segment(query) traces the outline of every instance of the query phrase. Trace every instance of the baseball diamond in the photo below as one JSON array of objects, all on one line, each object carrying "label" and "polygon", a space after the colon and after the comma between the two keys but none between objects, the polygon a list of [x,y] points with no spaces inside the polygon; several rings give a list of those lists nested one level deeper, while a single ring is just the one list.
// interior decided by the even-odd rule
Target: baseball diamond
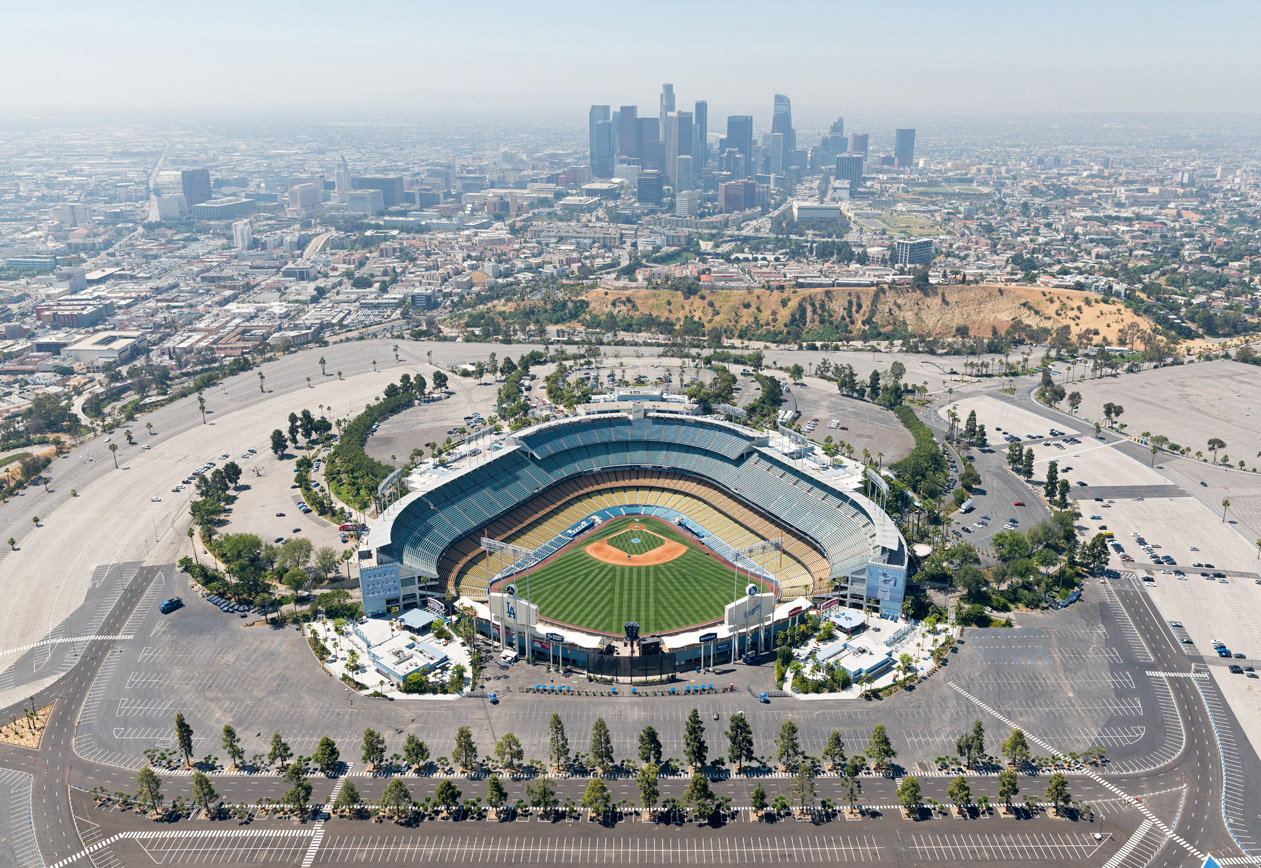
[{"label": "baseball diamond", "polygon": [[[620,518],[602,524],[592,542],[580,541],[556,554],[529,576],[530,600],[539,605],[541,618],[594,631],[618,634],[627,620],[639,621],[643,634],[672,632],[721,618],[724,606],[732,600],[734,576],[732,567],[664,521],[642,518]],[[742,589],[749,579],[742,570],[738,584]],[[642,540],[639,544],[630,543],[634,536]]]}]

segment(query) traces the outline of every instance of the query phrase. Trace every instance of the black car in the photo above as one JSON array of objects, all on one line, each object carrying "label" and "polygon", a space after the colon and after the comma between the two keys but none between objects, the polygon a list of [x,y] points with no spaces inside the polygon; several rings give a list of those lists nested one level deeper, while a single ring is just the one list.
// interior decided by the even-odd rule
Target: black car
[{"label": "black car", "polygon": [[1229,671],[1233,674],[1243,674],[1243,669],[1239,665],[1233,664],[1228,667]]},{"label": "black car", "polygon": [[1233,655],[1235,660],[1236,659],[1247,659],[1245,654],[1241,653],[1236,653]]},{"label": "black car", "polygon": [[1225,578],[1226,576],[1224,572],[1217,571],[1211,575],[1215,578]]}]

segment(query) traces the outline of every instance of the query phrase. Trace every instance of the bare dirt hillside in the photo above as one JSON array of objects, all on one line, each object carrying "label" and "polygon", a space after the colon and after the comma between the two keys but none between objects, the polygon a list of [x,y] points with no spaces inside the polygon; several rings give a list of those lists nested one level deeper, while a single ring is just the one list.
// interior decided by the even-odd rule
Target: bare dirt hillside
[{"label": "bare dirt hillside", "polygon": [[1099,329],[1091,342],[1118,343],[1117,331],[1130,322],[1150,329],[1151,323],[1119,304],[1090,293],[1025,286],[953,285],[923,292],[908,288],[837,288],[802,290],[706,291],[686,300],[678,292],[647,289],[612,290],[598,289],[585,294],[593,313],[649,313],[679,321],[689,315],[708,326],[738,326],[771,327],[786,322],[798,304],[804,302],[807,322],[815,323],[825,307],[836,321],[845,321],[854,332],[862,331],[861,321],[872,315],[872,301],[875,296],[874,320],[884,327],[905,319],[912,333],[939,338],[954,337],[964,325],[972,336],[989,336],[995,328],[1001,334],[1018,318],[1029,325],[1056,329],[1067,324],[1074,338],[1085,329]]}]

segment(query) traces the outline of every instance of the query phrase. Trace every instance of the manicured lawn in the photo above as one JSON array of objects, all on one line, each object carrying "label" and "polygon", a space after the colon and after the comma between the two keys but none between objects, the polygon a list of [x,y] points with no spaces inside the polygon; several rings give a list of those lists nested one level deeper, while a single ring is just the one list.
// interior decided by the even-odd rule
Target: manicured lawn
[{"label": "manicured lawn", "polygon": [[[732,602],[733,572],[700,550],[696,542],[667,523],[648,518],[624,517],[606,523],[582,539],[579,546],[537,571],[531,571],[529,582],[530,599],[537,604],[543,617],[592,630],[621,634],[626,621],[638,621],[643,635],[683,628],[721,618],[725,604]],[[661,544],[660,538],[626,528],[638,522],[655,533],[688,546],[688,551],[670,562],[654,566],[624,566],[604,563],[588,555],[581,547],[601,539],[631,555],[649,551]],[[523,575],[515,581],[521,593],[527,590]],[[738,586],[742,588],[748,581],[742,573]],[[641,544],[631,544],[631,538],[640,538]]]}]

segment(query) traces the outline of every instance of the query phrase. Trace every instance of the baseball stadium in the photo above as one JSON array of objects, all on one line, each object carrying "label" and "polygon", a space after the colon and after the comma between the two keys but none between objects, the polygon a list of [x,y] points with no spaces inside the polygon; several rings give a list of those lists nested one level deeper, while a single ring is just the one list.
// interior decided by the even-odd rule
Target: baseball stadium
[{"label": "baseball stadium", "polygon": [[[619,635],[626,621],[637,622],[644,635],[679,633],[722,622],[725,607],[756,588],[780,601],[815,597],[865,609],[875,605],[896,615],[904,587],[906,544],[891,518],[862,492],[852,467],[844,474],[802,437],[762,432],[722,420],[638,406],[545,422],[509,435],[453,466],[433,469],[409,481],[410,492],[388,507],[371,529],[360,568],[365,613],[379,614],[423,604],[427,595],[449,593],[492,607],[504,589],[537,608],[537,636],[552,635],[561,628],[597,635]],[[899,586],[871,584],[873,569],[901,576]]]}]

